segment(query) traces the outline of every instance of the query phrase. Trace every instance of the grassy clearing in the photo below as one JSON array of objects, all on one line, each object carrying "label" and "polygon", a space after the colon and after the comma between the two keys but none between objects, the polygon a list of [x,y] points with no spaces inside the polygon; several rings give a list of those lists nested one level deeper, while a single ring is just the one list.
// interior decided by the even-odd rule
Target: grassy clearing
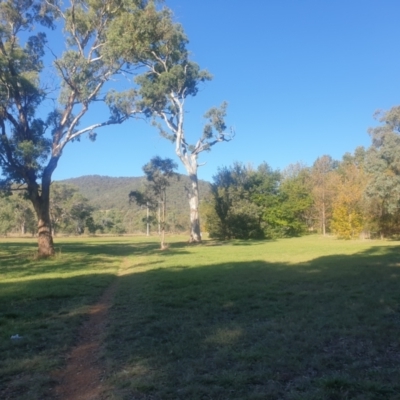
[{"label": "grassy clearing", "polygon": [[398,242],[347,242],[315,237],[271,242],[235,242],[223,244],[210,242],[194,248],[178,243],[172,244],[168,252],[148,252],[128,259],[115,302],[107,345],[107,358],[109,373],[110,399],[356,399],[396,399],[400,390],[400,350],[399,335],[400,323],[399,292],[400,266]]},{"label": "grassy clearing", "polygon": [[[348,242],[318,237],[301,238],[266,242],[235,241],[228,243],[207,242],[198,246],[189,246],[180,238],[169,238],[169,251],[159,251],[157,238],[111,238],[56,240],[60,254],[54,259],[37,261],[33,257],[35,243],[27,240],[2,240],[0,246],[0,398],[21,399],[51,398],[51,370],[62,367],[62,357],[76,339],[75,334],[87,308],[115,278],[119,268],[118,287],[106,337],[104,360],[108,373],[106,399],[396,399],[400,390],[400,343],[398,334],[400,327],[400,263],[398,242]],[[23,340],[11,341],[10,336],[17,333],[23,336]]]}]

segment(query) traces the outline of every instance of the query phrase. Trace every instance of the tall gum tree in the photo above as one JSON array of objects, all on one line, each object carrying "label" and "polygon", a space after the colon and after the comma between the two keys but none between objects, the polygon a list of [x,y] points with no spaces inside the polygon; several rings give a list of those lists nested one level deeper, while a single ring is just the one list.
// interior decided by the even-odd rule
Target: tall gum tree
[{"label": "tall gum tree", "polygon": [[[143,191],[131,191],[129,194],[129,198],[130,202],[135,201],[138,205],[145,206],[149,209],[149,207],[154,209],[159,208],[159,225],[161,246],[161,250],[166,249],[165,240],[166,217],[167,203],[167,188],[173,178],[179,179],[179,175],[175,171],[178,166],[172,159],[167,158],[163,159],[159,156],[155,156],[148,163],[143,166],[143,171],[145,174],[147,182]],[[147,218],[147,225],[148,223],[148,216]]]},{"label": "tall gum tree", "polygon": [[[85,133],[93,140],[96,136],[95,130],[103,126],[122,123],[133,114],[132,99],[136,93],[131,89],[124,92],[112,91],[110,80],[132,66],[137,66],[139,58],[132,57],[137,51],[143,55],[144,47],[151,44],[149,38],[139,36],[151,23],[148,19],[148,7],[157,15],[157,11],[152,1],[138,0],[71,0],[63,2],[56,0],[3,0],[0,4],[0,163],[2,189],[9,189],[12,183],[20,184],[33,204],[38,220],[38,256],[49,256],[54,254],[54,248],[49,210],[51,180],[65,146],[71,141],[78,140]],[[128,41],[132,49],[129,62],[116,48],[109,52],[109,38],[114,36],[115,25],[132,17],[136,24],[131,27],[131,35],[119,39]],[[110,113],[95,112],[98,122],[85,126],[85,117],[95,102],[107,105]],[[46,38],[46,29],[62,29],[63,43],[52,49]],[[50,88],[47,81],[52,67],[56,81],[55,87]],[[51,56],[54,60],[51,66],[44,64]],[[58,100],[52,98],[57,89],[59,93]]]},{"label": "tall gum tree", "polygon": [[400,106],[396,106],[385,112],[378,112],[376,115],[381,125],[369,130],[372,141],[372,145],[368,150],[366,156],[366,170],[371,176],[366,189],[366,197],[369,202],[371,217],[375,222],[382,238],[386,236],[397,235],[400,233],[400,126]]},{"label": "tall gum tree", "polygon": [[130,16],[124,21],[115,21],[114,36],[111,40],[112,44],[108,49],[123,53],[126,58],[144,65],[144,71],[134,79],[138,89],[134,108],[144,113],[159,130],[160,134],[174,144],[176,154],[186,170],[190,180],[190,185],[187,189],[190,209],[190,242],[201,242],[199,212],[198,159],[200,153],[210,150],[215,144],[231,140],[233,136],[232,131],[228,132],[225,122],[227,104],[223,102],[220,107],[211,108],[204,116],[206,120],[202,133],[197,141],[189,144],[184,127],[185,117],[185,102],[188,97],[194,97],[198,92],[200,83],[211,80],[211,75],[189,59],[189,53],[187,49],[188,40],[181,26],[173,22],[171,12],[165,8],[158,13],[154,5],[146,10],[148,17],[149,25],[139,34],[147,39],[148,43],[138,50],[135,46],[129,46],[128,37],[135,37],[135,33],[130,29],[135,26],[135,16]]}]

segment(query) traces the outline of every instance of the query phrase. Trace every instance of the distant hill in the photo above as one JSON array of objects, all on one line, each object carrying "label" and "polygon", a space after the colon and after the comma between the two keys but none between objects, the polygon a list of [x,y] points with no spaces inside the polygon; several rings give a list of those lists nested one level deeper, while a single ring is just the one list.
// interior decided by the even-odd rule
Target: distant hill
[{"label": "distant hill", "polygon": [[[85,197],[89,199],[92,205],[100,209],[111,209],[115,208],[121,210],[129,208],[128,196],[130,191],[140,189],[146,181],[144,177],[114,177],[95,175],[82,176],[82,177],[66,179],[58,182],[76,186]],[[185,188],[189,183],[189,178],[184,175],[179,175],[179,180],[173,181],[167,191],[167,195],[168,201],[171,205],[175,203],[178,207],[185,207],[188,203]],[[210,189],[210,183],[200,180],[199,183],[200,199],[209,193]]]},{"label": "distant hill", "polygon": [[116,209],[123,210],[129,207],[128,197],[130,190],[139,190],[145,180],[143,177],[112,177],[96,175],[88,175],[84,176],[60,181],[58,182],[72,185],[78,188],[82,194],[84,196],[89,199],[90,203],[95,207],[99,209]]},{"label": "distant hill", "polygon": [[[140,189],[146,181],[144,177],[114,177],[95,175],[89,175],[80,177],[63,180],[57,182],[73,185],[79,189],[83,196],[85,196],[96,209],[101,210],[117,210],[124,213],[131,209],[131,211],[133,206],[129,204],[128,197],[130,191]],[[178,220],[181,215],[183,221],[189,218],[189,206],[185,189],[189,184],[189,178],[184,175],[179,175],[179,179],[172,181],[171,185],[167,190],[167,208]],[[210,183],[205,181],[200,180],[199,184],[200,200],[206,196],[210,191]]]}]

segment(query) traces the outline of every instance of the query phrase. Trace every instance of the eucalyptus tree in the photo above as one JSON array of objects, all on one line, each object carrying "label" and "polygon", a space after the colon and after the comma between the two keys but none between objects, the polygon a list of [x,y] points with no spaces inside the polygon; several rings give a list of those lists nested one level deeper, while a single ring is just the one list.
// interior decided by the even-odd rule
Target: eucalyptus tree
[{"label": "eucalyptus tree", "polygon": [[382,236],[400,233],[400,127],[400,105],[378,115],[381,124],[378,126],[369,130],[370,135],[372,139],[372,146],[368,149],[366,157],[366,170],[371,176],[366,189],[366,195],[369,201],[370,211],[379,231]]},{"label": "eucalyptus tree", "polygon": [[[194,142],[190,143],[185,131],[185,114],[186,100],[197,95],[201,83],[211,80],[211,75],[205,70],[201,70],[198,64],[190,60],[187,46],[188,40],[181,26],[173,22],[170,10],[164,9],[159,13],[154,6],[147,9],[150,22],[144,31],[139,32],[135,31],[136,20],[134,14],[124,21],[115,21],[114,37],[110,38],[112,44],[109,48],[122,53],[134,62],[139,61],[145,65],[145,71],[134,79],[138,87],[136,107],[148,117],[159,130],[160,134],[174,144],[176,154],[185,168],[190,179],[190,185],[187,189],[190,209],[191,241],[196,242],[201,241],[199,215],[198,158],[201,153],[209,150],[217,143],[228,141],[232,138],[233,134],[229,132],[225,123],[227,105],[224,101],[220,107],[214,107],[207,111],[204,116],[206,120],[202,132]],[[130,37],[134,39],[136,34],[147,38],[148,43],[139,50],[134,46],[130,46],[126,39]]]},{"label": "eucalyptus tree", "polygon": [[[24,187],[37,215],[38,223],[38,251],[40,256],[54,255],[54,249],[49,211],[51,178],[66,145],[86,134],[93,140],[96,136],[96,130],[103,126],[122,123],[132,115],[131,100],[134,94],[132,89],[124,92],[112,91],[110,80],[140,60],[132,56],[137,52],[141,53],[140,62],[144,62],[144,50],[152,41],[142,33],[152,22],[149,17],[159,16],[161,24],[164,14],[159,15],[152,1],[140,0],[70,0],[62,2],[58,0],[3,0],[0,5],[0,163],[3,189],[11,188],[11,183],[17,183]],[[120,51],[109,49],[110,37],[115,36],[114,28],[130,18],[135,18],[135,25],[130,26],[130,34],[118,38],[128,42],[132,50],[128,61]],[[56,29],[54,42],[48,41],[46,33]],[[92,110],[90,122],[86,115]],[[46,65],[49,59],[53,59],[51,65]],[[58,43],[52,46],[57,38]]]},{"label": "eucalyptus tree", "polygon": [[221,168],[214,177],[209,202],[212,206],[207,208],[207,216],[206,223],[210,236],[224,239],[237,238],[245,239],[256,238],[261,238],[271,233],[271,227],[274,223],[271,210],[277,206],[280,175],[278,171],[273,171],[265,162],[255,169],[237,162],[230,167]]},{"label": "eucalyptus tree", "polygon": [[138,204],[153,208],[154,209],[159,208],[159,218],[161,242],[161,249],[165,249],[165,226],[166,222],[167,188],[170,184],[172,178],[179,178],[175,171],[178,166],[172,159],[167,158],[163,159],[159,156],[155,156],[150,160],[151,161],[142,167],[147,180],[147,184],[144,191],[131,191],[129,194],[130,201],[134,201]]}]

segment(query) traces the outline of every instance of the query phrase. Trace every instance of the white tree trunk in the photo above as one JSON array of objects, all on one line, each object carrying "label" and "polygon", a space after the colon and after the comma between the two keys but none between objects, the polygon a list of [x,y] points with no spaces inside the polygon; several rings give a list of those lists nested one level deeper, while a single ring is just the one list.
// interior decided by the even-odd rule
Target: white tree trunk
[{"label": "white tree trunk", "polygon": [[188,189],[188,195],[190,210],[190,242],[194,242],[196,243],[201,242],[201,235],[199,215],[199,193],[197,171],[198,166],[197,163],[197,154],[192,154],[189,156],[186,152],[186,156],[182,156],[178,151],[177,153],[183,164],[188,174],[190,181],[190,185]]},{"label": "white tree trunk", "polygon": [[190,242],[201,242],[201,236],[199,214],[198,210],[199,206],[199,195],[197,174],[198,173],[190,175],[191,186],[189,192],[190,217],[190,221],[191,225],[190,230]]},{"label": "white tree trunk", "polygon": [[[177,125],[174,125],[166,114],[163,114],[162,117],[167,125],[176,136],[175,141],[175,151],[185,168],[190,179],[190,186],[188,189],[188,194],[190,210],[190,242],[201,242],[201,237],[199,215],[199,196],[197,172],[198,165],[197,162],[198,154],[202,151],[199,147],[196,151],[190,151],[184,137],[183,124],[184,120],[183,101],[180,101],[172,92],[171,97],[172,101],[179,110],[178,117],[178,121]],[[201,140],[197,143],[201,148]]]}]

